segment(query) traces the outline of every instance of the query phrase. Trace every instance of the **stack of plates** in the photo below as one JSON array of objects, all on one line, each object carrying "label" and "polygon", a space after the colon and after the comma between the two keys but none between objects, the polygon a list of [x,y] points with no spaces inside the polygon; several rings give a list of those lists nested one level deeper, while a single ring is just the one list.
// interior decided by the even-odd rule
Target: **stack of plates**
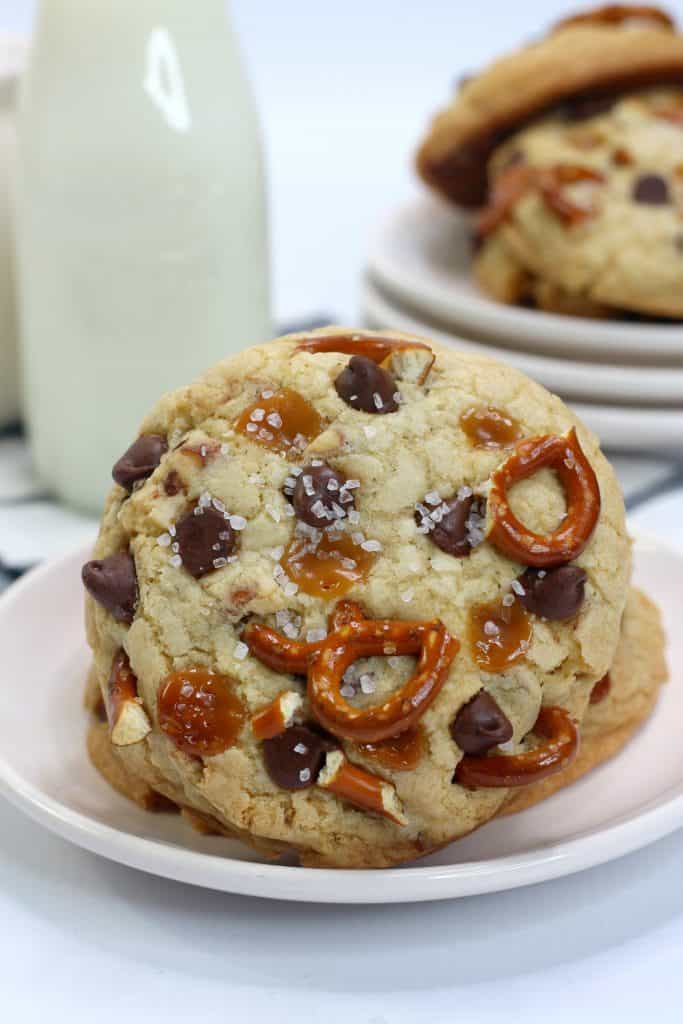
[{"label": "stack of plates", "polygon": [[430,336],[452,347],[481,352],[512,364],[565,399],[610,448],[626,451],[664,452],[683,456],[683,325],[592,320],[511,307],[489,300],[471,281],[469,227],[464,216],[433,199],[421,199],[397,211],[383,228],[372,251],[364,296],[364,317],[368,326],[378,329],[390,328]]}]

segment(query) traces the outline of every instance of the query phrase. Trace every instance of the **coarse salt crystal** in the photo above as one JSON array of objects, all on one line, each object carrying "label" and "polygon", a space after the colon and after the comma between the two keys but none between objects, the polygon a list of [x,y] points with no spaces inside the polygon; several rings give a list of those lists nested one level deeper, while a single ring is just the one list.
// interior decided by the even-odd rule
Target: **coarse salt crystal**
[{"label": "coarse salt crystal", "polygon": [[280,522],[281,518],[281,513],[271,505],[266,505],[266,511],[275,522]]},{"label": "coarse salt crystal", "polygon": [[365,673],[360,676],[359,680],[361,691],[365,694],[371,694],[375,692],[375,684],[370,674]]},{"label": "coarse salt crystal", "polygon": [[182,564],[182,557],[178,554],[173,554],[169,559],[169,564],[175,568],[179,568]]},{"label": "coarse salt crystal", "polygon": [[348,683],[345,683],[340,689],[340,694],[345,698],[350,698],[355,696],[356,692],[355,687]]},{"label": "coarse salt crystal", "polygon": [[310,781],[311,777],[311,770],[308,768],[304,768],[299,771],[299,780],[303,783]]},{"label": "coarse salt crystal", "polygon": [[298,742],[293,749],[294,753],[300,755],[304,755],[308,753],[308,748],[304,743]]},{"label": "coarse salt crystal", "polygon": [[352,490],[360,487],[360,480],[355,478],[350,478],[345,482],[344,487],[347,490]]},{"label": "coarse salt crystal", "polygon": [[373,402],[377,410],[382,409],[383,405],[383,401],[382,398],[378,392],[374,392],[372,398],[373,396]]},{"label": "coarse salt crystal", "polygon": [[400,595],[403,602],[408,603],[413,599],[414,594],[414,590],[411,588],[409,588]]},{"label": "coarse salt crystal", "polygon": [[283,554],[284,550],[284,546],[278,546],[268,550],[269,557],[275,561],[279,561]]},{"label": "coarse salt crystal", "polygon": [[247,432],[252,433],[256,433],[258,430],[258,425],[253,422],[248,422],[246,426]]},{"label": "coarse salt crystal", "polygon": [[250,416],[250,420],[256,422],[260,422],[264,420],[265,414],[265,410],[262,408],[256,408],[251,412]]},{"label": "coarse salt crystal", "polygon": [[170,533],[166,532],[157,537],[157,542],[158,546],[162,547],[166,547],[170,546],[171,542],[171,537]]},{"label": "coarse salt crystal", "polygon": [[380,542],[376,540],[370,539],[362,542],[360,546],[364,550],[368,552],[378,552],[382,550],[382,546]]},{"label": "coarse salt crystal", "polygon": [[500,631],[498,626],[494,621],[489,620],[484,623],[484,627],[483,627],[485,635],[490,637],[497,636]]},{"label": "coarse salt crystal", "polygon": [[299,632],[297,626],[293,622],[289,622],[284,625],[283,630],[284,633],[288,638],[293,639],[297,638]]},{"label": "coarse salt crystal", "polygon": [[519,596],[524,596],[525,592],[525,589],[519,580],[515,579],[511,581],[510,586],[512,591]]},{"label": "coarse salt crystal", "polygon": [[505,594],[502,599],[503,606],[509,607],[514,604],[515,599],[514,594]]},{"label": "coarse salt crystal", "polygon": [[298,591],[298,585],[290,580],[284,585],[283,590],[286,596],[294,596]]},{"label": "coarse salt crystal", "polygon": [[244,642],[238,641],[235,645],[233,652],[234,657],[239,660],[244,660],[247,656],[249,652],[249,648]]},{"label": "coarse salt crystal", "polygon": [[322,627],[317,627],[308,630],[306,634],[306,641],[309,643],[318,643],[325,639],[327,635],[326,629]]},{"label": "coarse salt crystal", "polygon": [[230,515],[229,520],[230,525],[234,530],[239,531],[243,530],[247,524],[247,520],[243,516],[239,515]]},{"label": "coarse salt crystal", "polygon": [[275,392],[270,389],[262,390],[261,397],[265,399],[269,399],[273,397]]},{"label": "coarse salt crystal", "polygon": [[424,499],[426,503],[433,506],[437,506],[441,504],[442,500],[440,495],[438,491],[431,491],[426,494]]},{"label": "coarse salt crystal", "polygon": [[339,481],[334,477],[329,479],[326,486],[327,490],[331,492],[335,492],[339,490]]},{"label": "coarse salt crystal", "polygon": [[227,559],[224,557],[217,557],[212,560],[213,568],[218,569],[224,567],[227,563]]},{"label": "coarse salt crystal", "polygon": [[281,428],[283,424],[282,418],[277,411],[273,411],[267,415],[266,422],[271,426],[277,429]]},{"label": "coarse salt crystal", "polygon": [[358,510],[354,509],[348,512],[348,519],[351,524],[356,525],[360,522],[360,514]]}]

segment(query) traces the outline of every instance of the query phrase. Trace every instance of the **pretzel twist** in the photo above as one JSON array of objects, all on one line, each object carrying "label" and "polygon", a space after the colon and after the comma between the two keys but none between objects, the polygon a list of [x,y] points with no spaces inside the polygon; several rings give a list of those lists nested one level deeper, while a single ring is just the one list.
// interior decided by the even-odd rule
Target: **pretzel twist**
[{"label": "pretzel twist", "polygon": [[[292,641],[268,627],[249,626],[243,637],[256,658],[277,671],[307,674],[309,704],[316,720],[333,735],[356,742],[375,742],[399,735],[414,726],[440,691],[460,645],[440,621],[428,622],[367,619],[358,605],[352,602],[341,602],[330,619],[331,630],[326,639],[314,644]],[[360,658],[383,654],[398,655],[420,655],[416,671],[404,685],[381,704],[363,709],[355,708],[342,697],[340,689],[344,673],[353,662]]]},{"label": "pretzel twist", "polygon": [[[571,428],[566,434],[537,436],[520,441],[511,455],[492,475],[488,501],[489,524],[487,538],[504,554],[514,561],[533,567],[546,568],[564,564],[579,556],[588,544],[599,517],[601,502],[597,478],[580,445],[575,428]],[[508,499],[508,488],[546,466],[555,470],[565,490],[567,509],[565,517],[556,530],[547,535],[538,534],[527,528],[512,512]]]},{"label": "pretzel twist", "polygon": [[674,21],[669,14],[656,6],[644,5],[631,5],[609,4],[585,12],[567,17],[563,19],[555,25],[554,31],[572,26],[589,24],[619,25],[632,20],[642,20],[651,21],[666,28],[673,29],[675,25]]},{"label": "pretzel twist", "polygon": [[534,732],[545,738],[546,742],[533,749],[517,755],[464,756],[457,766],[453,780],[464,786],[474,788],[517,787],[532,784],[564,769],[576,756],[579,745],[579,733],[569,714],[563,707],[549,706],[541,709],[534,727]]}]

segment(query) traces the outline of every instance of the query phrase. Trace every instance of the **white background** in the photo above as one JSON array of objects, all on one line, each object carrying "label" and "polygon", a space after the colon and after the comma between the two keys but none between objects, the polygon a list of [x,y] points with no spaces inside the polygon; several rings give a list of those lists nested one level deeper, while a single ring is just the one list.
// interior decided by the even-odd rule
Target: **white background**
[{"label": "white background", "polygon": [[[680,1020],[683,985],[683,834],[613,864],[564,880],[510,893],[441,904],[400,907],[344,908],[284,905],[196,890],[108,864],[52,838],[0,801],[0,1021],[11,1023],[157,1020],[210,1022],[227,1020],[383,1024],[519,1020],[525,1022]],[[454,79],[513,41],[528,37],[565,8],[559,2],[355,1],[240,0],[232,4],[261,111],[270,174],[276,312],[281,318],[321,310],[348,319],[357,316],[358,283],[369,238],[382,215],[414,188],[409,157],[429,113],[444,100]],[[0,0],[0,29],[28,29],[33,4]],[[660,527],[681,517],[668,511]],[[3,686],[20,686],[21,680],[3,680]],[[81,0],[85,5],[119,0]]]}]

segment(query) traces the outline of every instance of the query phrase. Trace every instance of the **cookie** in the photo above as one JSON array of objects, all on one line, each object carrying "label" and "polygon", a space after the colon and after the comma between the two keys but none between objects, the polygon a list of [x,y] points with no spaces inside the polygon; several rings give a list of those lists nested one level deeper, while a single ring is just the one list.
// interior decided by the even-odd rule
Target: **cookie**
[{"label": "cookie", "polygon": [[667,678],[667,669],[664,654],[665,640],[658,608],[641,592],[631,589],[625,609],[620,641],[604,687],[598,682],[594,692],[597,701],[589,705],[581,727],[581,745],[577,757],[564,771],[541,782],[515,791],[501,810],[501,815],[515,813],[530,807],[580,778],[602,763],[619,753],[650,715],[658,698],[660,688]]},{"label": "cookie", "polygon": [[449,200],[466,207],[477,207],[485,201],[488,190],[486,167],[492,152],[527,122],[553,108],[564,105],[563,114],[578,120],[597,107],[604,97],[654,85],[683,82],[683,37],[674,32],[669,18],[653,8],[611,6],[560,24],[549,36],[493,63],[483,72],[465,81],[450,105],[436,117],[416,156],[417,170],[425,182]]},{"label": "cookie", "polygon": [[574,298],[578,311],[614,309],[675,318],[683,316],[683,234],[681,216],[683,205],[683,89],[659,88],[615,99],[611,107],[575,126],[556,114],[540,119],[517,133],[493,155],[490,165],[493,201],[480,220],[489,236],[479,255],[476,273],[482,286],[503,300],[519,301],[508,282],[515,283],[524,271],[552,293]]},{"label": "cookie", "polygon": [[87,630],[116,756],[128,775],[222,830],[275,853],[291,848],[310,865],[369,867],[401,863],[470,832],[499,812],[522,753],[526,783],[538,778],[529,767],[549,733],[558,739],[557,771],[570,760],[592,688],[613,662],[628,585],[630,559],[621,492],[595,438],[557,398],[509,367],[407,336],[331,328],[254,347],[218,365],[192,385],[162,398],[117,466],[92,562],[85,567]]}]

